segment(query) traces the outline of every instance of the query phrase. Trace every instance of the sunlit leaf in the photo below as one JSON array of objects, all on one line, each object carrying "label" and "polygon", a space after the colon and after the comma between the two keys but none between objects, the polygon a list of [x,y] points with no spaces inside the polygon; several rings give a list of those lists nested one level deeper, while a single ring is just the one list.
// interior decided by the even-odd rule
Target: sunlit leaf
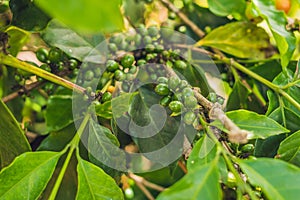
[{"label": "sunlit leaf", "polygon": [[293,33],[286,30],[287,19],[283,12],[276,9],[274,3],[274,1],[264,0],[253,0],[252,2],[255,6],[260,14],[268,23],[269,27],[271,30],[276,41],[281,57],[281,64],[283,68],[286,68],[292,56],[296,46],[296,41],[295,37]]},{"label": "sunlit leaf", "polygon": [[91,31],[95,32],[100,31],[109,32],[119,30],[123,27],[123,21],[120,9],[121,0],[114,1],[94,0],[87,1],[83,0],[76,0],[78,1],[68,0],[63,1],[57,0],[48,1],[46,0],[36,0],[35,3],[38,6],[51,16],[56,18],[60,20],[67,25],[78,30],[83,31]]},{"label": "sunlit leaf", "polygon": [[46,186],[51,177],[54,170],[57,162],[62,153],[50,152],[45,151],[43,152],[28,152],[23,154],[16,158],[12,164],[2,170],[0,174],[0,199],[37,199],[42,192]]},{"label": "sunlit leaf", "polygon": [[265,31],[261,28],[249,22],[232,22],[214,29],[195,45],[202,46],[206,46],[213,47],[232,55],[242,58],[253,58],[258,59],[266,57],[264,50],[269,47],[269,37]]},{"label": "sunlit leaf", "polygon": [[300,169],[294,166],[283,161],[274,159],[266,158],[260,158],[255,160],[243,160],[239,161],[240,166],[243,171],[247,176],[251,184],[261,187],[262,191],[266,196],[269,199],[287,200],[294,199],[298,199],[299,195],[300,185]]},{"label": "sunlit leaf", "polygon": [[[249,110],[244,110],[240,109],[242,110],[231,111],[226,113],[227,116],[240,128],[246,130],[247,130],[251,133],[248,135],[248,139],[261,138],[266,138],[273,135],[277,135],[281,133],[285,133],[290,131],[288,130],[270,118],[264,115],[260,115],[254,112],[248,111]],[[223,128],[222,127],[222,126],[217,120],[210,124]]]},{"label": "sunlit leaf", "polygon": [[181,180],[177,182],[169,188],[162,192],[157,198],[157,200],[170,200],[168,199],[177,200],[183,200],[187,198],[191,200],[204,199],[212,199],[217,200],[222,199],[222,194],[219,182],[219,173],[217,167],[216,162],[212,162],[212,163],[202,166],[198,168],[184,176]]},{"label": "sunlit leaf", "polygon": [[124,199],[123,194],[120,188],[118,187],[113,178],[108,175],[100,168],[91,163],[84,160],[77,156],[78,162],[77,168],[78,176],[78,190],[76,198],[78,200],[88,200],[86,199],[95,200],[101,200],[105,199],[120,200]]}]

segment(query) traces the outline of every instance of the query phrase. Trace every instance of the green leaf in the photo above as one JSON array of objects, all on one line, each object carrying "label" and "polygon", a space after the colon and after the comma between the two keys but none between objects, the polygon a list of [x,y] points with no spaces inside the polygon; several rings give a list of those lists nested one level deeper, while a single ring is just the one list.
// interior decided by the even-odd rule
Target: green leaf
[{"label": "green leaf", "polygon": [[273,111],[269,116],[269,118],[270,118],[285,126],[288,129],[293,132],[299,130],[300,130],[300,126],[299,122],[300,120],[300,116],[292,110],[289,108],[283,107],[279,107]]},{"label": "green leaf", "polygon": [[213,199],[215,200],[222,199],[222,194],[219,182],[219,173],[217,167],[217,162],[213,162],[203,166],[201,166],[185,175],[184,177],[169,188],[158,195],[157,200],[170,200],[168,199],[177,200],[183,200],[188,199],[192,200],[203,199]]},{"label": "green leaf", "polygon": [[83,34],[79,34],[63,25],[56,20],[51,20],[53,21],[50,21],[46,29],[42,32],[42,36],[45,41],[49,44],[57,47],[64,51],[64,52],[70,56],[75,58],[81,61],[86,58],[87,60],[87,57],[94,57],[99,58],[100,54],[95,48],[97,45],[101,43],[104,39],[100,33],[101,37],[99,35],[96,39],[96,42],[92,40],[89,37],[85,36],[84,38]]},{"label": "green leaf", "polygon": [[[194,170],[206,164],[210,163],[218,156],[217,153],[217,145],[205,134],[201,139],[197,141],[197,142],[193,147],[192,151],[187,161],[187,169],[189,173]],[[227,180],[228,173],[227,169],[226,164],[223,158],[220,158],[218,162],[218,169],[222,180],[224,184]]]},{"label": "green leaf", "polygon": [[0,134],[0,169],[6,166],[13,161],[14,158],[19,155],[27,151],[31,151],[30,145],[29,144],[25,136],[18,123],[10,111],[4,103],[0,100]]},{"label": "green leaf", "polygon": [[163,165],[169,162],[173,162],[182,155],[183,139],[185,133],[188,138],[194,138],[196,131],[192,126],[184,126],[180,117],[171,117],[165,113],[165,108],[158,104],[161,97],[155,94],[155,92],[149,88],[145,87],[140,87],[139,89],[140,93],[133,98],[129,112],[131,119],[128,128],[130,134],[142,153],[149,159],[154,162],[158,162]]},{"label": "green leaf", "polygon": [[101,104],[95,105],[95,111],[97,116],[107,119],[111,119],[113,115],[112,112],[112,108],[111,101],[106,101],[108,102],[105,102]]},{"label": "green leaf", "polygon": [[[226,113],[226,114],[238,127],[242,129],[247,130],[252,134],[248,136],[248,139],[261,138],[263,139],[273,135],[277,135],[281,133],[286,133],[290,131],[283,127],[275,121],[271,119],[264,115],[260,115],[254,112],[249,111],[245,110],[237,110],[235,111],[231,111]],[[210,124],[213,125],[218,125],[216,126],[222,128],[222,125],[217,121],[214,122]]]},{"label": "green leaf", "polygon": [[[124,113],[128,112],[129,108],[134,96],[138,94],[138,92],[134,92],[136,93],[124,93],[119,96],[116,97],[112,99],[111,103],[112,107],[113,116],[114,118],[118,118],[122,116]],[[97,110],[97,106],[96,109],[97,114],[98,114]]]},{"label": "green leaf", "polygon": [[286,68],[292,56],[296,46],[296,39],[293,33],[286,30],[287,19],[286,18],[285,14],[281,11],[280,11],[275,8],[274,1],[264,0],[253,0],[252,2],[258,12],[259,12],[260,16],[264,18],[268,23],[268,25],[274,37],[281,56],[281,64],[284,70]]},{"label": "green leaf", "polygon": [[237,0],[233,1],[229,0],[207,0],[209,8],[209,10],[213,12],[215,14],[221,16],[226,16],[231,15],[238,20],[244,18],[244,14],[246,7],[246,2],[242,0]]},{"label": "green leaf", "polygon": [[2,170],[0,174],[0,199],[37,199],[40,195],[46,186],[51,177],[54,170],[57,162],[62,153],[43,151],[45,152],[28,152],[23,154],[16,158],[12,164]]},{"label": "green leaf", "polygon": [[282,70],[280,62],[277,60],[270,60],[272,61],[265,62],[261,64],[262,63],[259,63],[254,66],[250,68],[250,70],[263,77],[270,81],[274,81],[273,80],[281,71]]},{"label": "green leaf", "polygon": [[10,53],[14,56],[18,55],[17,54],[25,44],[29,41],[30,33],[24,30],[14,26],[9,26],[11,27],[7,28],[5,32],[9,35],[9,40],[8,45],[9,43],[9,47],[8,49]]},{"label": "green leaf", "polygon": [[120,150],[119,147],[120,146],[119,142],[109,129],[105,127],[100,125],[96,121],[91,120],[89,124],[89,132],[88,143],[89,157],[92,162],[102,168],[108,173],[113,176],[118,176],[118,172],[116,170],[122,171],[126,171],[126,157],[124,151]]},{"label": "green leaf", "polygon": [[[280,86],[283,86],[289,83],[294,81],[294,73],[290,70],[288,68],[287,73],[281,72],[278,76],[274,78],[273,83]],[[293,86],[288,88],[283,91],[287,92],[295,101],[300,102],[300,87],[296,85]],[[294,106],[288,101],[285,98],[279,97],[282,98],[283,102],[286,107],[291,109],[293,111],[299,115],[300,115],[300,110],[298,109]]]},{"label": "green leaf", "polygon": [[196,45],[201,46],[206,46],[213,47],[232,55],[242,58],[248,58],[261,59],[266,57],[264,50],[269,47],[269,37],[265,31],[261,28],[249,22],[232,22],[214,29],[209,33],[203,39],[199,41]]},{"label": "green leaf", "polygon": [[[78,162],[75,154],[73,154],[67,168],[56,196],[54,200],[58,200],[75,199],[76,197],[78,183],[78,179],[77,170],[76,170]],[[50,196],[57,179],[58,176],[65,161],[67,154],[64,154],[59,160],[53,173],[51,178],[43,192],[39,197],[39,200],[49,200],[49,196]]]},{"label": "green leaf", "polygon": [[205,134],[201,139],[197,141],[197,142],[193,147],[192,151],[187,161],[187,168],[189,172],[192,170],[197,169],[199,166],[207,164],[214,160],[216,156],[217,150],[215,143],[208,137]]},{"label": "green leaf", "polygon": [[298,199],[299,195],[300,187],[300,169],[294,166],[283,161],[274,159],[266,158],[259,158],[255,160],[240,160],[239,162],[240,166],[244,173],[248,176],[249,180],[252,185],[259,186],[268,199],[285,200]]},{"label": "green leaf", "polygon": [[97,32],[101,31],[104,32],[110,32],[123,29],[123,21],[120,8],[121,2],[120,0],[113,1],[97,0],[92,0],[88,1],[82,0],[78,0],[75,2],[71,0],[59,1],[61,0],[54,0],[50,1],[44,0],[36,0],[35,3],[38,6],[51,16],[58,19],[62,22],[71,27],[80,31],[84,31]]},{"label": "green leaf", "polygon": [[241,108],[247,109],[247,105],[248,97],[251,92],[240,80],[237,80],[234,85],[232,92],[230,93],[226,107],[228,111],[235,110]]},{"label": "green leaf", "polygon": [[64,149],[67,144],[71,141],[74,136],[76,132],[76,129],[74,124],[73,123],[58,131],[51,132],[41,143],[37,150],[39,151],[43,151],[47,150],[52,151],[60,151]]},{"label": "green leaf", "polygon": [[255,143],[255,148],[253,154],[257,157],[268,157],[273,158],[277,153],[277,151],[281,142],[282,141],[286,138],[285,134],[279,134],[281,135],[277,135],[271,136],[265,139],[257,139]]},{"label": "green leaf", "polygon": [[48,132],[57,131],[65,127],[73,122],[72,103],[72,98],[71,96],[63,95],[62,95],[51,96],[48,100],[45,118],[46,119],[47,129]]},{"label": "green leaf", "polygon": [[77,168],[78,176],[78,190],[76,198],[78,200],[82,199],[83,200],[98,200],[109,199],[120,200],[124,199],[123,194],[121,190],[117,185],[113,179],[108,175],[100,168],[91,163],[84,160],[77,156],[78,162]]},{"label": "green leaf", "polygon": [[12,25],[31,31],[37,31],[43,29],[47,24],[50,19],[50,18],[46,15],[38,8],[34,5],[33,1],[29,0],[10,0],[9,4],[12,12],[13,14]]},{"label": "green leaf", "polygon": [[281,159],[294,164],[298,166],[300,166],[300,131],[298,131],[294,133],[281,142],[281,143],[278,150],[278,157]]}]

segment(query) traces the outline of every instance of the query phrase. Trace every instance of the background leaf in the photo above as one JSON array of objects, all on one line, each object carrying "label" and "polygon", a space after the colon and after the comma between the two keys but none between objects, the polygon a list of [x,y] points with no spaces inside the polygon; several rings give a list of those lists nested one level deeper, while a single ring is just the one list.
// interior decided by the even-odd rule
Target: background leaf
[{"label": "background leaf", "polygon": [[58,131],[51,132],[46,138],[42,141],[37,150],[39,151],[43,151],[47,150],[52,151],[59,151],[63,150],[66,145],[71,141],[74,136],[76,132],[76,129],[74,124],[73,123]]},{"label": "background leaf", "polygon": [[47,131],[51,132],[52,131],[57,131],[65,127],[73,122],[72,103],[72,98],[71,96],[63,95],[52,95],[48,100],[45,118],[46,120],[47,127]]},{"label": "background leaf", "polygon": [[31,149],[26,137],[25,136],[18,123],[10,111],[4,103],[0,99],[0,155],[0,169],[6,166],[13,161],[14,158],[19,155],[27,151],[31,151]]},{"label": "background leaf", "polygon": [[[95,32],[100,31],[109,32],[119,30],[123,27],[123,21],[122,16],[120,11],[120,7],[121,1],[119,0],[114,1],[94,0],[87,1],[83,0],[79,0],[75,1],[69,0],[62,1],[58,0],[46,1],[48,0],[36,0],[35,3],[38,6],[51,16],[56,18],[67,25],[78,30],[83,31],[91,31]],[[115,12],[112,14],[111,12]]]},{"label": "background leaf", "polygon": [[29,41],[30,37],[30,33],[26,31],[14,26],[9,26],[11,27],[7,28],[5,32],[9,35],[9,47],[8,49],[10,53],[14,56],[18,55],[17,54],[25,44]]},{"label": "background leaf", "polygon": [[226,109],[229,111],[234,110],[241,108],[247,109],[247,105],[248,97],[251,92],[240,80],[237,80],[234,85],[233,88],[232,92],[230,94],[226,105]]},{"label": "background leaf", "polygon": [[269,37],[265,31],[261,28],[249,22],[233,22],[225,25],[212,30],[211,32],[206,35],[203,39],[199,41],[196,45],[213,47],[232,55],[242,58],[251,58],[260,59],[266,57],[264,50],[269,47]]},{"label": "background leaf", "polygon": [[123,194],[121,190],[117,185],[114,180],[101,169],[93,164],[86,161],[77,156],[78,162],[77,168],[78,176],[78,190],[76,198],[78,200],[83,199],[81,200],[91,199],[96,200],[109,199],[120,200],[124,199]]},{"label": "background leaf", "polygon": [[237,0],[233,1],[229,0],[207,0],[208,4],[210,11],[211,11],[215,14],[221,16],[226,16],[231,15],[237,19],[238,20],[242,19],[244,17],[244,13],[246,8],[246,2],[242,0]]},{"label": "background leaf", "polygon": [[51,152],[28,152],[21,155],[15,159],[13,163],[1,171],[0,176],[0,183],[1,181],[0,190],[0,199],[37,199],[42,192],[46,186],[51,177],[61,153]]},{"label": "background leaf", "polygon": [[286,27],[287,21],[285,14],[281,11],[276,10],[274,3],[274,1],[264,0],[253,0],[252,2],[255,6],[261,17],[263,17],[268,23],[268,25],[273,34],[274,37],[281,56],[281,64],[283,68],[286,68],[292,56],[296,46],[296,40],[292,32],[287,31],[285,27]]},{"label": "background leaf", "polygon": [[281,159],[296,165],[299,166],[300,166],[300,131],[298,131],[294,133],[281,142],[281,143],[278,150],[278,157]]},{"label": "background leaf", "polygon": [[99,52],[93,49],[104,40],[103,34],[98,34],[88,35],[80,34],[65,26],[60,23],[56,20],[51,20],[46,29],[42,32],[42,36],[45,41],[49,44],[57,47],[64,51],[67,54],[81,61],[87,57],[99,57]]},{"label": "background leaf", "polygon": [[266,158],[259,158],[255,160],[240,160],[239,163],[241,168],[248,177],[251,184],[261,187],[263,192],[268,199],[278,199],[283,200],[298,199],[299,195],[300,185],[300,169],[294,166],[283,161],[274,159]]},{"label": "background leaf", "polygon": [[191,200],[202,199],[216,199],[214,200],[222,199],[222,194],[221,189],[219,183],[219,175],[217,167],[216,162],[212,162],[212,163],[202,166],[198,168],[184,176],[184,177],[169,188],[162,192],[157,198],[157,200],[170,200],[168,199],[177,200],[183,200],[187,198]]},{"label": "background leaf", "polygon": [[14,25],[24,29],[27,30],[31,31],[31,30],[35,31],[43,29],[47,24],[50,19],[49,17],[38,8],[34,5],[33,1],[29,0],[10,0],[9,4],[11,10],[13,14],[12,25]]}]

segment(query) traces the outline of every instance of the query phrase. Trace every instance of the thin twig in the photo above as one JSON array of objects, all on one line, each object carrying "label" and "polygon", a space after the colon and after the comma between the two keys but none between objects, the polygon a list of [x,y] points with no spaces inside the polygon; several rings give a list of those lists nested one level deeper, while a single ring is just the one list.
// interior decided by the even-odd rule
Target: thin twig
[{"label": "thin twig", "polygon": [[134,174],[132,173],[130,173],[127,175],[137,183],[138,182],[149,188],[156,190],[161,192],[165,190],[165,188],[161,186],[154,183],[148,181],[142,177]]},{"label": "thin twig", "polygon": [[179,159],[178,164],[178,165],[185,174],[189,173],[188,172],[186,166],[181,159],[180,161]]},{"label": "thin twig", "polygon": [[167,8],[177,14],[180,19],[193,30],[193,32],[201,38],[203,38],[205,35],[204,31],[203,31],[193,22],[182,12],[173,4],[168,0],[160,0]]},{"label": "thin twig", "polygon": [[145,184],[143,184],[141,179],[142,179],[144,178],[135,175],[131,173],[130,172],[128,176],[134,180],[136,184],[145,195],[149,200],[155,200],[155,198],[153,196],[149,191],[144,185]]},{"label": "thin twig", "polygon": [[44,81],[37,81],[35,82],[34,82],[30,84],[24,86],[24,88],[22,88],[2,98],[2,100],[4,103],[8,103],[6,102],[10,101],[19,96],[36,88],[44,84],[46,82]]}]

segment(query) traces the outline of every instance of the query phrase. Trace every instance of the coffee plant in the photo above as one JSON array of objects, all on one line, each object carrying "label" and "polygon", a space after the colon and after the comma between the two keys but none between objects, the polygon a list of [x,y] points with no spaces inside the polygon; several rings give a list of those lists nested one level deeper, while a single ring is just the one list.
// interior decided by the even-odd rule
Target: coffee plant
[{"label": "coffee plant", "polygon": [[300,2],[296,0],[154,0],[92,1],[0,0],[0,200],[35,199],[156,199],[161,200],[168,199],[270,199],[291,200],[298,199],[300,194],[300,62]]}]

